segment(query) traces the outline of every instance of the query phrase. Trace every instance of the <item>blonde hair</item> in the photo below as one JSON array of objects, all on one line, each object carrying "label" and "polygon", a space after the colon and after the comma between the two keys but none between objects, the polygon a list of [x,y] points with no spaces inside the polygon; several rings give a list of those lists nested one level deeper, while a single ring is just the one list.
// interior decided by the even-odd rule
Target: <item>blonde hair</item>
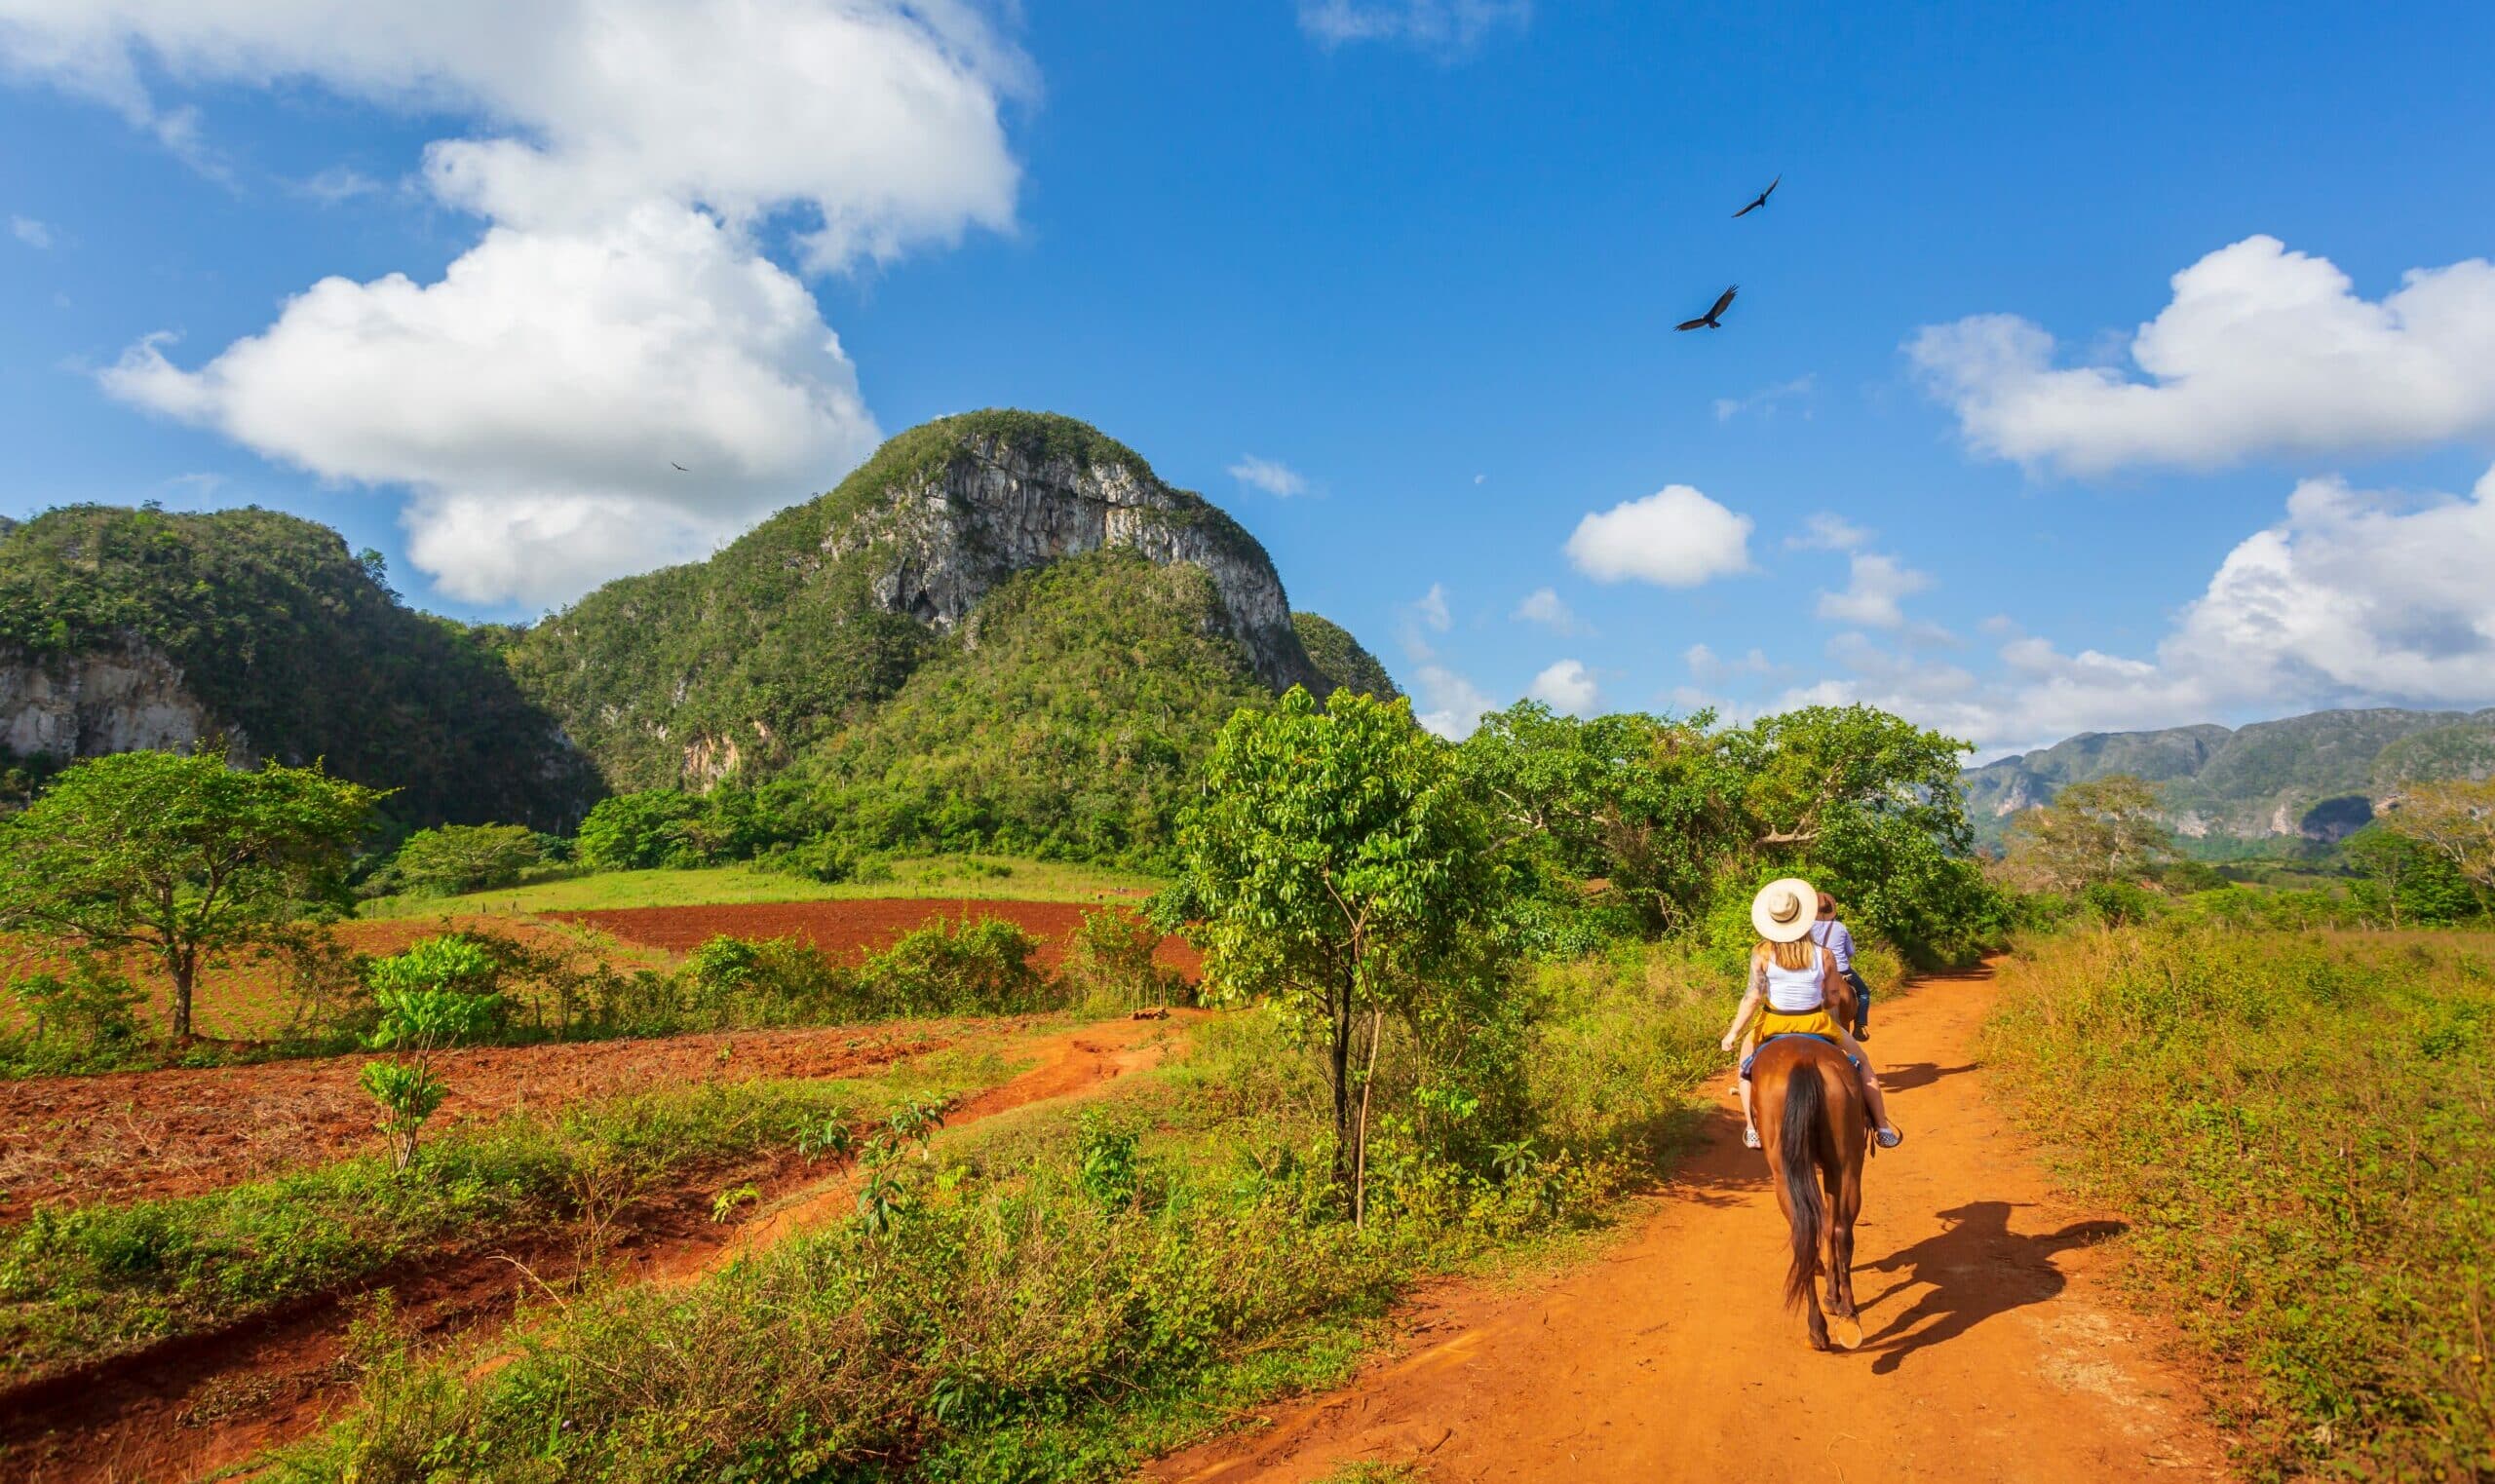
[{"label": "blonde hair", "polygon": [[1808,937],[1787,942],[1763,942],[1777,966],[1787,970],[1798,970],[1815,967],[1818,955],[1819,945]]}]

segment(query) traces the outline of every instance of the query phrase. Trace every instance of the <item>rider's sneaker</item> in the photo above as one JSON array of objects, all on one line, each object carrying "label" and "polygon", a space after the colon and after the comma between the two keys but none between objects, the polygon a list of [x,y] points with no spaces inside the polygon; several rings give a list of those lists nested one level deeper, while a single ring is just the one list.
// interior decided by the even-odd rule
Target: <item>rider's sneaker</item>
[{"label": "rider's sneaker", "polygon": [[1759,1134],[1754,1126],[1746,1125],[1744,1139],[1745,1148],[1755,1150],[1763,1148],[1762,1142]]},{"label": "rider's sneaker", "polygon": [[1895,1149],[1902,1143],[1903,1137],[1902,1132],[1893,1126],[1876,1129],[1873,1137],[1882,1149]]}]

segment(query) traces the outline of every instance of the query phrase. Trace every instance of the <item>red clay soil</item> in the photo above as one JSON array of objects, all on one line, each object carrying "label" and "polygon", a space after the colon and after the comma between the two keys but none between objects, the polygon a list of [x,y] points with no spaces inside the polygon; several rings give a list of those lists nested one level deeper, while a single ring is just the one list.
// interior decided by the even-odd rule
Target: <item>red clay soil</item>
[{"label": "red clay soil", "polygon": [[[927,923],[940,919],[962,921],[987,917],[1013,922],[1042,940],[1035,960],[1051,968],[1062,957],[1062,942],[1091,908],[1077,904],[1003,900],[862,899],[611,909],[542,914],[596,929],[623,941],[683,953],[721,933],[748,938],[798,937],[811,941],[819,950],[854,963]],[[1165,937],[1156,954],[1158,961],[1193,979],[1201,971],[1201,958],[1181,938]]]},{"label": "red clay soil", "polygon": [[1854,1353],[1815,1353],[1780,1296],[1786,1234],[1759,1154],[1741,1148],[1741,1123],[1728,1093],[1702,1146],[1605,1258],[1521,1289],[1456,1284],[1412,1306],[1399,1349],[1338,1392],[1268,1408],[1241,1432],[1156,1463],[1150,1480],[1271,1484],[1319,1479],[1357,1463],[1409,1465],[1430,1481],[1739,1479],[2088,1481],[2223,1477],[2224,1451],[2192,1381],[2165,1361],[2172,1334],[2122,1306],[2115,1291],[2120,1225],[2067,1205],[2006,1122],[1972,1042],[1993,996],[1988,973],[1938,981],[1880,1009],[1870,1044],[1908,1143],[1874,1159],[1858,1235],[1857,1288],[1867,1341]]},{"label": "red clay soil", "polygon": [[[579,1271],[571,1232],[550,1232],[502,1251],[470,1251],[432,1265],[383,1275],[355,1295],[329,1297],[217,1334],[187,1339],[35,1387],[0,1393],[0,1477],[36,1484],[104,1484],[108,1481],[193,1479],[247,1464],[256,1453],[308,1434],[352,1394],[357,1369],[347,1330],[377,1289],[391,1293],[401,1332],[426,1344],[492,1336],[510,1322],[521,1299]],[[783,1156],[706,1176],[635,1210],[612,1254],[627,1281],[685,1282],[854,1208],[853,1174]],[[1110,1022],[1019,1044],[1009,1054],[1037,1054],[1041,1065],[948,1111],[948,1129],[1040,1103],[1091,1095],[1130,1071],[1158,1063],[1174,1046],[1171,1022]],[[741,1223],[721,1226],[709,1220],[712,1193],[748,1181],[765,1197]],[[510,1358],[506,1353],[478,1366],[480,1375]]]},{"label": "red clay soil", "polygon": [[[356,1084],[363,1055],[226,1067],[0,1081],[0,1229],[23,1220],[37,1201],[122,1200],[200,1193],[285,1169],[323,1163],[376,1146],[371,1099]],[[856,1074],[948,1044],[977,1022],[887,1022],[868,1027],[737,1032],[463,1050],[444,1054],[443,1077],[452,1089],[440,1118],[489,1118],[522,1107],[543,1109],[665,1085],[768,1077],[820,1078]]]}]

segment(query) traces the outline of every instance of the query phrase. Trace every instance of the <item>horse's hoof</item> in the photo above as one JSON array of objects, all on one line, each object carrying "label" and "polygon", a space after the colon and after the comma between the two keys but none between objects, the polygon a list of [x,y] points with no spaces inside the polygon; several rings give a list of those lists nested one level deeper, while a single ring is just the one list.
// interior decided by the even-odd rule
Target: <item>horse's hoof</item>
[{"label": "horse's hoof", "polygon": [[1827,1320],[1830,1336],[1836,1347],[1849,1351],[1859,1349],[1862,1342],[1863,1332],[1859,1320],[1855,1316],[1831,1314]]}]

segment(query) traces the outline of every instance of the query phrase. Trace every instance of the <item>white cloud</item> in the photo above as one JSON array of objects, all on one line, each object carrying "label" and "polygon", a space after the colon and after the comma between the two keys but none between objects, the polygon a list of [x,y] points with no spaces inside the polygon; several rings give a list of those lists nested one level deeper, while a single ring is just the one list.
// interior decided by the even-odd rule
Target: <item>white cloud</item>
[{"label": "white cloud", "polygon": [[326,168],[290,185],[295,192],[324,206],[338,206],[365,196],[380,194],[390,188],[351,167],[341,165]]},{"label": "white cloud", "polygon": [[2376,302],[2361,298],[2347,276],[2326,259],[2289,250],[2276,239],[2257,235],[2210,253],[2173,277],[2171,302],[2129,339],[2128,352],[2140,376],[2102,366],[2054,367],[2055,342],[2042,326],[2011,315],[1983,315],[1922,329],[1904,348],[1936,396],[1953,409],[1968,446],[1981,453],[2084,476],[2138,464],[2209,468],[2263,454],[2313,455],[2416,447],[2495,433],[2495,267],[2482,258],[2407,272],[2399,288]]},{"label": "white cloud", "polygon": [[1503,27],[1523,28],[1532,19],[1531,0],[1299,0],[1297,15],[1302,31],[1328,48],[1357,41],[1395,41],[1443,53],[1457,53],[1470,49],[1490,31]]},{"label": "white cloud", "polygon": [[270,329],[236,342],[195,371],[175,367],[151,338],[102,376],[114,396],[204,427],[327,479],[406,486],[410,558],[456,597],[557,602],[613,575],[704,554],[717,541],[864,458],[879,438],[849,362],[802,285],[703,212],[652,203],[613,229],[578,233],[494,229],[438,282],[325,280],[289,302]]},{"label": "white cloud", "polygon": [[1417,720],[1425,730],[1453,741],[1461,741],[1477,729],[1480,715],[1497,707],[1470,679],[1438,664],[1421,665],[1413,673],[1414,692],[1418,698]]},{"label": "white cloud", "polygon": [[[1809,397],[1815,386],[1815,373],[1807,373],[1797,378],[1766,387],[1742,398],[1718,398],[1711,404],[1717,422],[1726,422],[1739,415],[1751,412],[1765,418],[1772,418],[1782,403]],[[1805,407],[1803,416],[1808,417],[1810,411]]]},{"label": "white cloud", "polygon": [[1831,513],[1818,513],[1807,517],[1803,530],[1785,538],[1783,545],[1788,550],[1853,551],[1866,544],[1872,538],[1872,532]]},{"label": "white cloud", "polygon": [[1544,587],[1528,594],[1511,614],[1512,621],[1535,624],[1564,637],[1587,632],[1575,614],[1552,588]]},{"label": "white cloud", "polygon": [[55,235],[47,224],[39,220],[20,215],[11,215],[9,227],[14,238],[21,244],[39,250],[48,249],[55,246]]},{"label": "white cloud", "polygon": [[1261,490],[1278,498],[1288,498],[1306,493],[1310,485],[1304,476],[1285,464],[1252,455],[1243,455],[1240,461],[1228,467],[1227,472],[1243,483]]},{"label": "white cloud", "polygon": [[1434,583],[1423,596],[1412,605],[1412,612],[1416,618],[1434,631],[1444,632],[1451,627],[1451,615],[1446,592],[1442,585]]},{"label": "white cloud", "polygon": [[1888,706],[1996,750],[2041,745],[2080,732],[2157,727],[2337,706],[2476,707],[2495,702],[2495,606],[2486,601],[2484,572],[2495,568],[2495,470],[2468,497],[2416,500],[2353,489],[2337,477],[2304,481],[2290,494],[2283,520],[2238,544],[2147,660],[2084,649],[2072,654],[2004,624],[1986,626],[2000,637],[2001,675],[1981,681],[1960,666],[1886,650],[1859,634],[1841,635],[1830,651],[1849,673],[1813,691]]},{"label": "white cloud", "polygon": [[441,198],[515,227],[573,227],[608,221],[655,195],[709,207],[735,224],[793,204],[811,214],[808,260],[817,267],[890,256],[916,241],[951,242],[968,226],[1010,227],[1018,173],[1004,137],[1000,103],[1032,91],[1030,64],[966,4],[938,0],[554,0],[523,6],[475,0],[7,0],[0,8],[0,57],[13,68],[102,101],[148,128],[170,117],[145,81],[159,71],[179,82],[314,83],[343,95],[420,112],[477,115],[487,131],[429,145],[424,171]]},{"label": "white cloud", "polygon": [[[405,487],[410,555],[450,593],[474,599],[558,600],[612,573],[698,554],[769,509],[829,483],[872,447],[876,434],[850,364],[803,285],[759,253],[755,231],[767,218],[790,221],[806,267],[825,272],[1011,225],[1019,171],[1004,137],[1003,109],[1035,88],[1028,61],[959,0],[554,0],[518,8],[480,0],[0,0],[0,66],[106,103],[194,159],[205,157],[193,113],[159,99],[159,88],[206,85],[309,86],[413,114],[472,118],[471,131],[426,148],[421,178],[437,200],[488,217],[492,228],[436,283],[326,280],[290,301],[276,323],[186,372],[169,363],[152,336],[104,376],[116,396],[218,430],[265,454],[333,478]],[[351,200],[365,183],[343,169],[315,175],[302,189]]]},{"label": "white cloud", "polygon": [[1771,672],[1774,667],[1761,649],[1754,647],[1737,659],[1725,659],[1707,644],[1698,643],[1684,651],[1683,658],[1694,679],[1702,686],[1715,686],[1744,675],[1763,675]]},{"label": "white cloud", "polygon": [[1599,703],[1599,688],[1593,676],[1580,661],[1566,658],[1546,667],[1535,676],[1526,693],[1529,699],[1541,702],[1556,711],[1578,715],[1592,715]]},{"label": "white cloud", "polygon": [[1578,569],[1603,583],[1634,579],[1668,587],[1688,587],[1750,569],[1746,542],[1754,524],[1748,516],[1733,513],[1692,486],[1674,483],[1650,496],[1584,516],[1564,550]]},{"label": "white cloud", "polygon": [[1849,556],[1850,583],[1842,591],[1822,591],[1815,610],[1820,618],[1833,622],[1885,628],[1899,628],[1906,623],[1900,600],[1928,588],[1931,581],[1927,574],[1905,567],[1894,557],[1879,553],[1856,551]]}]

